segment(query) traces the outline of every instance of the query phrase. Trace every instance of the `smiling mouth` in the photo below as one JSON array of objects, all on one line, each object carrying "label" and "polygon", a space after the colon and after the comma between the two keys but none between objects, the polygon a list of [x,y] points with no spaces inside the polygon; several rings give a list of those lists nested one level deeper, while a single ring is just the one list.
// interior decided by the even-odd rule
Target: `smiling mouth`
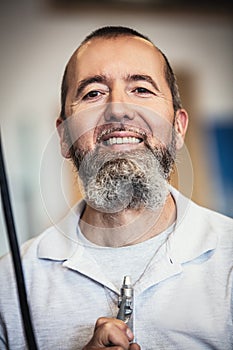
[{"label": "smiling mouth", "polygon": [[101,143],[106,146],[119,145],[123,145],[128,144],[135,145],[143,142],[146,136],[145,132],[136,130],[128,129],[130,130],[114,129],[116,130],[110,129],[105,129],[99,136],[97,140],[98,143]]}]

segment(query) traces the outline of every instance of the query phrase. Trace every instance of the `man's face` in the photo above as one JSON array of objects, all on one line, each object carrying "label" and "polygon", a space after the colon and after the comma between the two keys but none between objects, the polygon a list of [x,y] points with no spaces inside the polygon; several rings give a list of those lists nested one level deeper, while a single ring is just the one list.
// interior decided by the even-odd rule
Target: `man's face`
[{"label": "man's face", "polygon": [[145,141],[153,147],[160,143],[166,146],[171,140],[171,130],[173,123],[174,115],[171,92],[165,79],[163,57],[153,45],[143,39],[135,37],[119,37],[114,39],[95,39],[81,47],[77,53],[73,55],[68,72],[68,90],[66,102],[66,116],[71,118],[69,128],[75,148],[82,150],[93,150],[96,145],[118,151],[145,148]]},{"label": "man's face", "polygon": [[[89,202],[100,202],[94,198],[106,198],[106,203],[113,197],[118,201],[120,194],[119,190],[130,187],[128,195],[124,189],[122,195],[126,201],[131,193],[132,202],[122,206],[138,208],[146,203],[148,208],[154,208],[154,198],[162,198],[162,185],[158,186],[154,191],[155,183],[161,184],[161,177],[168,178],[173,161],[175,151],[174,114],[172,96],[165,78],[164,59],[158,50],[150,43],[143,39],[136,37],[127,36],[110,39],[94,39],[84,45],[73,55],[69,64],[67,77],[68,89],[65,108],[66,118],[65,123],[69,138],[64,140],[69,143],[68,148],[78,170],[83,163],[84,172],[80,168],[80,175],[86,186],[86,192],[95,193]],[[134,170],[136,176],[124,185],[121,180],[131,178],[132,166],[136,158],[144,159],[148,166],[143,169],[143,164],[137,165],[138,171]],[[139,192],[138,187],[144,188],[140,199],[136,198]],[[104,196],[106,188],[106,175],[110,178],[107,192]],[[106,210],[106,205],[95,204],[97,208]],[[113,201],[108,210],[118,205]],[[102,172],[103,158],[107,164]],[[113,154],[113,163],[109,158],[109,154]],[[147,168],[150,173],[149,177],[142,175],[147,173]],[[124,157],[129,158],[126,167]],[[123,200],[118,203],[120,211]],[[156,172],[158,181],[153,178]],[[93,165],[93,169],[89,169],[89,164]],[[86,155],[91,155],[86,162]],[[138,185],[139,176],[142,182]],[[144,196],[147,188],[148,196]],[[118,170],[119,174],[116,173],[116,163]],[[91,179],[89,173],[94,173]],[[164,199],[159,201],[160,206]],[[100,190],[96,192],[98,185]],[[152,158],[156,158],[155,163]]]}]

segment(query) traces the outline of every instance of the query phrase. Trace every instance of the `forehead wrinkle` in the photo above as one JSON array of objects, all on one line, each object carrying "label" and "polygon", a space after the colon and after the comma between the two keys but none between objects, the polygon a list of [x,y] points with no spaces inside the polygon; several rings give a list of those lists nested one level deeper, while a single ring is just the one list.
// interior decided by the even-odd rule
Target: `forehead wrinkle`
[{"label": "forehead wrinkle", "polygon": [[[75,94],[76,98],[77,98],[86,86],[92,83],[102,83],[108,85],[112,83],[114,79],[106,74],[97,74],[86,78],[80,81],[76,90]],[[80,47],[74,52],[69,61],[67,65],[68,71],[67,77],[69,81],[67,87],[70,88],[70,85],[75,85],[75,75],[73,72],[79,64],[79,60],[78,56],[79,50],[84,48],[89,45],[85,45]],[[160,88],[157,82],[148,75],[139,73],[133,74],[128,74],[122,72],[124,76],[118,76],[120,80],[134,81],[138,81],[142,80],[146,81],[152,84],[155,89],[161,94]],[[165,82],[170,91],[166,77],[166,67],[164,59],[160,51],[157,47],[153,45],[154,52],[158,54],[161,60],[163,77],[165,78]],[[86,80],[90,80],[87,83]]]},{"label": "forehead wrinkle", "polygon": [[[97,75],[89,76],[79,81],[76,93],[75,98],[78,98],[84,89],[89,85],[96,83],[108,85],[115,79],[113,78],[107,77],[107,75],[103,74],[99,74]],[[152,85],[155,89],[156,91],[160,93],[160,89],[158,85],[151,76],[143,74],[128,74],[118,78],[124,81],[129,82],[145,81]]]}]

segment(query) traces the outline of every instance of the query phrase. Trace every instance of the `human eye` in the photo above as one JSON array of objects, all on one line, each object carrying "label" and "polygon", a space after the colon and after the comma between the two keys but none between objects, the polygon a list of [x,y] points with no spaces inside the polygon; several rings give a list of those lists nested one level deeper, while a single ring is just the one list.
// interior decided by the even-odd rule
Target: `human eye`
[{"label": "human eye", "polygon": [[90,91],[86,94],[83,96],[83,100],[88,101],[88,100],[90,101],[94,100],[92,101],[96,100],[104,94],[100,91],[98,90],[93,90],[91,91]]},{"label": "human eye", "polygon": [[152,91],[144,87],[138,87],[136,88],[132,91],[138,95],[146,97],[148,96],[148,97],[153,94],[155,94]]}]

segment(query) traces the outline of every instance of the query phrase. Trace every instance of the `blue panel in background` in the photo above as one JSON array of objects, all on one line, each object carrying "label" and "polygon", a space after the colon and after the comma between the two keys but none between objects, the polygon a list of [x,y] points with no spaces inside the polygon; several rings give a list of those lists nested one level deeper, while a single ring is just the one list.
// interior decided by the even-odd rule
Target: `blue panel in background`
[{"label": "blue panel in background", "polygon": [[231,125],[227,125],[219,127],[216,128],[215,131],[217,147],[218,151],[218,155],[221,167],[220,168],[221,172],[221,176],[225,183],[229,184],[233,184],[233,164],[232,160],[233,144],[233,124]]},{"label": "blue panel in background", "polygon": [[[229,122],[220,123],[216,123],[212,124],[209,130],[211,133],[211,137],[215,145],[214,149],[214,153],[211,157],[213,162],[214,160],[218,166],[217,176],[219,176],[218,182],[221,188],[220,191],[222,198],[219,198],[219,206],[218,210],[224,214],[233,217],[233,159],[232,155],[233,151],[233,118],[228,120]],[[214,172],[212,175],[216,175]],[[216,160],[213,159],[216,157]]]}]

